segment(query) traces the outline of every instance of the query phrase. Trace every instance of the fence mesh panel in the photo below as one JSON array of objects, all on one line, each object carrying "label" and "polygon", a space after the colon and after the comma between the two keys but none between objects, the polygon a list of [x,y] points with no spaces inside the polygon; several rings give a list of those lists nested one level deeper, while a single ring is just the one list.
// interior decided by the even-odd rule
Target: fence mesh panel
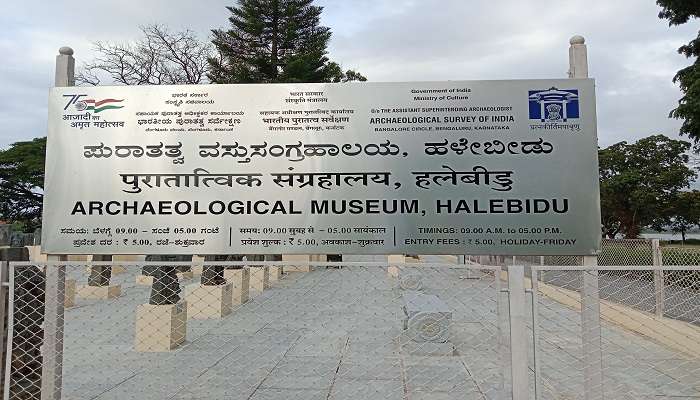
[{"label": "fence mesh panel", "polygon": [[11,373],[9,383],[5,385],[5,390],[9,390],[10,398],[19,399],[30,399],[39,398],[41,386],[42,362],[41,346],[43,342],[43,337],[45,278],[43,271],[34,266],[17,269],[14,274],[14,290],[13,295],[14,307],[8,308],[11,315],[13,335],[9,345],[10,353],[9,357]]},{"label": "fence mesh panel", "polygon": [[601,252],[598,257],[598,265],[603,266],[640,266],[653,265],[652,242],[644,239],[605,239],[602,241]]},{"label": "fence mesh panel", "polygon": [[[47,298],[46,268],[63,268],[65,278],[63,330],[58,388],[63,399],[264,399],[268,398],[381,399],[501,399],[510,397],[510,335],[506,265],[526,264],[527,289],[537,276],[537,296],[526,296],[531,388],[537,383],[537,399],[584,399],[588,390],[583,372],[595,345],[582,327],[581,299],[585,270],[582,257],[534,257],[464,256],[464,265],[454,256],[423,256],[416,263],[393,266],[346,265],[308,267],[206,262],[197,264],[156,262],[124,266],[114,263],[77,263],[63,266],[21,263],[12,264],[12,311],[11,354],[8,386],[10,399],[39,399],[47,365],[41,351],[44,336],[53,337],[52,324],[43,320],[58,299]],[[603,393],[607,399],[700,398],[700,306],[699,267],[632,266],[654,249],[646,241],[632,243],[604,242],[602,264],[598,269],[599,311]],[[662,258],[685,264],[692,251],[661,247]]]},{"label": "fence mesh panel", "polygon": [[[392,268],[367,266],[317,267],[304,273],[305,267],[236,267],[210,263],[193,267],[159,262],[140,266],[68,265],[64,267],[66,280],[61,393],[63,399],[164,399],[353,398],[383,399],[398,398],[499,398],[505,386],[502,365],[503,327],[498,318],[499,284],[492,271],[457,265],[435,267],[428,263]],[[15,282],[14,300],[15,330],[12,340],[13,352],[10,399],[40,399],[43,304],[56,300],[45,298],[44,266],[19,264],[13,267]],[[27,321],[24,330],[18,328],[23,315]]]},{"label": "fence mesh panel", "polygon": [[[700,265],[700,248],[661,246],[657,251],[660,256],[656,261],[652,240],[603,240],[601,253],[598,257],[598,294],[600,299],[601,337],[603,380],[603,395],[609,399],[678,398],[700,396],[700,267],[671,267]],[[539,323],[541,384],[538,398],[552,398],[583,399],[588,388],[584,384],[584,366],[586,345],[582,329],[581,298],[583,275],[583,257],[578,256],[514,257],[495,257],[496,265],[506,266],[516,264],[537,267],[539,278]],[[476,262],[479,257],[466,257]]]}]

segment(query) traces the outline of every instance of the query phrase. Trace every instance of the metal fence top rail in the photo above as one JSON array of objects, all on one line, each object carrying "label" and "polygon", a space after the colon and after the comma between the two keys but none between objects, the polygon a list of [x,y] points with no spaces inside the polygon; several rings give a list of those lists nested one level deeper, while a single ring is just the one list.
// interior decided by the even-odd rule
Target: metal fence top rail
[{"label": "metal fence top rail", "polygon": [[[387,267],[391,266],[400,267],[423,267],[463,269],[501,270],[510,266],[471,264],[437,263],[431,262],[414,262],[410,263],[400,262],[325,262],[303,261],[194,261],[175,262],[155,261],[61,261],[49,262],[13,261],[9,263],[16,267],[31,266],[43,267],[48,266],[126,266],[182,266],[200,265],[209,266],[305,266],[328,267]],[[554,270],[569,271],[588,271],[593,270],[604,271],[608,270],[615,271],[635,270],[640,271],[669,270],[683,270],[700,271],[700,265],[670,265],[656,266],[650,265],[592,266],[550,265],[528,265],[533,270],[550,271]]]},{"label": "metal fence top rail", "polygon": [[593,270],[602,271],[626,271],[630,270],[639,271],[656,271],[663,270],[667,271],[676,270],[681,270],[685,271],[689,270],[694,271],[700,271],[700,265],[664,265],[660,266],[646,265],[640,265],[606,266],[560,266],[538,265],[529,266],[534,270],[549,271],[555,270],[568,271],[589,271]]},{"label": "metal fence top rail", "polygon": [[62,261],[50,262],[14,261],[9,263],[16,267],[35,266],[41,267],[46,266],[122,266],[188,266],[196,265],[203,266],[302,266],[335,267],[349,266],[354,267],[387,267],[391,266],[402,267],[427,267],[460,269],[473,269],[496,270],[501,269],[501,266],[472,265],[468,264],[441,263],[425,262],[404,263],[398,262],[325,262],[303,261],[197,261],[174,262],[154,261]]}]

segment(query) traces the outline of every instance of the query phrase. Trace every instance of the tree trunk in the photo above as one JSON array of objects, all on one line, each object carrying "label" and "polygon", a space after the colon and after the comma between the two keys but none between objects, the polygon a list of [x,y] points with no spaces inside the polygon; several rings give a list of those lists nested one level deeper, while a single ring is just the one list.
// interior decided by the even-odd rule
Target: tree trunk
[{"label": "tree trunk", "polygon": [[623,220],[621,229],[626,239],[634,239],[638,238],[641,231],[641,227],[638,224],[634,217],[635,216],[627,216]]}]

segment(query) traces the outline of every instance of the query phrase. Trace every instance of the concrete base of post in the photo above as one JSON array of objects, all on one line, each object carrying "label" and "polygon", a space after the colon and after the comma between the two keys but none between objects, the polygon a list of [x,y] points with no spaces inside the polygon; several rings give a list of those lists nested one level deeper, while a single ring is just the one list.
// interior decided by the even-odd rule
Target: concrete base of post
[{"label": "concrete base of post", "polygon": [[[116,262],[120,261],[121,262],[134,262],[143,261],[145,257],[138,255],[112,255],[112,261]],[[122,265],[112,265],[112,275],[117,275],[125,273],[128,271],[128,268]],[[135,266],[130,268],[136,268]]]},{"label": "concrete base of post", "polygon": [[139,352],[160,352],[169,351],[177,347],[185,341],[187,328],[187,303],[183,301],[172,305],[160,305],[142,304],[137,307],[135,330],[135,350]]},{"label": "concrete base of post", "polygon": [[275,282],[280,280],[282,276],[283,270],[281,266],[269,266],[269,282]]},{"label": "concrete base of post", "polygon": [[261,294],[266,289],[270,288],[269,279],[269,267],[265,266],[258,267],[250,267],[250,284],[249,295],[251,299]]},{"label": "concrete base of post", "polygon": [[203,256],[196,255],[192,255],[192,262],[193,264],[191,268],[191,273],[192,271],[193,276],[201,276],[203,272],[203,268],[204,258]]},{"label": "concrete base of post", "polygon": [[227,283],[228,284],[210,286],[198,284],[192,288],[187,290],[186,299],[188,309],[187,312],[188,317],[192,319],[216,319],[224,317],[232,312],[232,298],[233,284]]},{"label": "concrete base of post", "polygon": [[76,281],[73,279],[65,279],[64,308],[69,308],[75,306],[76,292]]},{"label": "concrete base of post", "polygon": [[250,268],[243,268],[241,269],[228,269],[224,270],[224,277],[228,283],[233,284],[232,295],[232,304],[235,305],[245,304],[249,300],[250,280]]},{"label": "concrete base of post", "polygon": [[119,297],[121,294],[121,285],[98,286],[80,285],[77,291],[77,297],[84,299],[111,299]]}]

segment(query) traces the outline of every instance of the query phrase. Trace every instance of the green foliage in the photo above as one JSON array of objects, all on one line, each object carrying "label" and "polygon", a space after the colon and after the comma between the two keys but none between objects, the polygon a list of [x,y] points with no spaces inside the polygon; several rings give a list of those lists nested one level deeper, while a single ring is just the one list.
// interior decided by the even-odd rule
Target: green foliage
[{"label": "green foliage", "polygon": [[23,226],[26,232],[40,226],[42,208],[44,176],[44,167],[46,148],[46,138],[38,138],[31,141],[13,143],[7,150],[0,150],[0,220],[6,220]]},{"label": "green foliage", "polygon": [[601,215],[604,235],[611,237],[621,234],[627,238],[637,238],[642,227],[650,227],[660,231],[669,220],[669,211],[681,190],[688,187],[691,181],[697,175],[687,166],[688,158],[686,153],[691,146],[688,142],[671,139],[661,134],[641,139],[633,144],[621,142],[599,151],[600,192],[601,196]]},{"label": "green foliage", "polygon": [[700,14],[700,3],[693,0],[657,0],[657,4],[662,7],[662,11],[659,14],[659,18],[668,19],[670,25],[678,25],[686,23],[692,18],[697,18]]},{"label": "green foliage", "polygon": [[[670,112],[670,117],[684,121],[680,130],[681,135],[686,135],[695,142],[695,152],[700,152],[700,58],[700,35],[679,48],[678,52],[694,60],[693,64],[677,72],[673,79],[679,86],[683,95],[679,101],[678,107]],[[692,19],[700,17],[700,2],[685,0],[657,0],[657,4],[663,8],[659,14],[660,18],[669,20],[669,25],[679,25],[687,23]]]},{"label": "green foliage", "polygon": [[368,79],[360,73],[356,71],[352,70],[348,70],[343,72],[338,64],[333,62],[329,64],[333,64],[338,68],[334,71],[332,75],[331,82],[338,83],[344,83],[356,81],[359,82],[364,82]]},{"label": "green foliage", "polygon": [[676,233],[681,233],[682,237],[682,242],[685,243],[685,236],[687,231],[700,224],[700,191],[695,190],[693,191],[679,193],[670,205],[668,212],[671,230]]},{"label": "green foliage", "polygon": [[314,0],[238,0],[237,6],[226,7],[231,14],[229,18],[230,26],[228,30],[217,29],[213,30],[213,43],[218,51],[218,56],[209,58],[210,68],[208,76],[213,83],[271,83],[332,82],[363,81],[367,79],[352,69],[344,73],[338,64],[329,60],[327,56],[327,46],[331,36],[330,28],[320,26],[320,16],[323,8],[312,4]]}]

